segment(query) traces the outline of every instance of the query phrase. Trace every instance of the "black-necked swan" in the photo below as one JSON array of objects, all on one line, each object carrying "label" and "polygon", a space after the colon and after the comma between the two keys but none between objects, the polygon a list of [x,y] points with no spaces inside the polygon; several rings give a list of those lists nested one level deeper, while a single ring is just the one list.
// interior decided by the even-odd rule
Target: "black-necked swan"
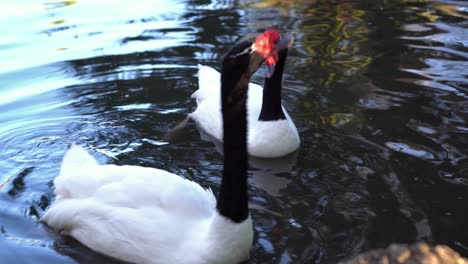
[{"label": "black-necked swan", "polygon": [[255,41],[245,40],[233,46],[224,57],[222,65],[221,82],[222,112],[224,135],[224,171],[217,200],[210,189],[203,189],[200,185],[163,170],[137,166],[99,165],[96,160],[81,147],[74,144],[66,153],[61,166],[60,175],[54,180],[56,199],[47,210],[42,219],[49,226],[73,237],[86,246],[103,254],[132,263],[237,263],[248,258],[253,239],[253,228],[248,206],[247,179],[247,138],[246,102],[249,79],[268,56],[276,57],[277,52],[292,43],[292,36],[280,38],[279,32],[270,30],[259,35]]},{"label": "black-necked swan", "polygon": [[[287,49],[278,52],[279,58],[270,78],[265,78],[264,88],[256,84],[249,83],[249,87],[247,104],[248,114],[248,153],[254,157],[271,158],[281,157],[289,154],[297,150],[300,144],[300,139],[295,125],[285,109],[281,104],[282,79],[285,63],[287,56]],[[222,131],[220,91],[220,74],[214,69],[208,66],[198,65],[198,71],[199,89],[191,96],[196,99],[197,107],[195,111],[189,115],[196,123],[199,128],[217,140],[222,141]]]}]

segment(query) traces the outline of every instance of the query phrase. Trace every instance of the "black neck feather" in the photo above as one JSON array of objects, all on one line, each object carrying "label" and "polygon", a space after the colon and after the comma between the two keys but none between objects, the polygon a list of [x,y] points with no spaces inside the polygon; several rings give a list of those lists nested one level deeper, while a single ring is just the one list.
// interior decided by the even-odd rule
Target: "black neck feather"
[{"label": "black neck feather", "polygon": [[221,75],[222,103],[223,128],[224,134],[224,166],[223,177],[217,202],[217,209],[220,214],[228,218],[234,222],[239,223],[247,219],[249,214],[248,201],[247,174],[247,164],[248,160],[247,147],[247,115],[246,104],[248,83],[252,73],[258,69],[264,58],[254,54],[247,57],[244,61],[232,63],[228,61],[223,61],[223,67]]},{"label": "black neck feather", "polygon": [[282,83],[282,78],[284,70],[285,63],[287,56],[287,48],[278,52],[279,58],[274,71],[273,75],[269,78],[265,78],[263,93],[262,108],[258,120],[261,121],[267,121],[282,120],[286,119],[281,103]]}]

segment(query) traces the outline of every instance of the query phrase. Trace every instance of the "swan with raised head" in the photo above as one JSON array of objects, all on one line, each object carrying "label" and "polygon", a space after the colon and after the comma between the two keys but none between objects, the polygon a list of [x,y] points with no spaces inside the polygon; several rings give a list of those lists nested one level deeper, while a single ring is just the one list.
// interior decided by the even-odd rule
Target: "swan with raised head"
[{"label": "swan with raised head", "polygon": [[137,166],[99,165],[97,161],[81,147],[75,145],[65,154],[59,176],[54,180],[56,199],[48,209],[42,219],[49,226],[73,237],[86,246],[103,254],[132,263],[237,263],[248,258],[253,239],[253,229],[248,206],[247,177],[247,114],[246,106],[248,83],[251,76],[260,66],[267,57],[275,58],[278,51],[292,44],[292,35],[281,38],[276,30],[270,30],[258,36],[255,41],[246,40],[234,45],[224,57],[222,65],[221,82],[222,113],[224,134],[224,166],[222,182],[217,200],[210,189],[204,189],[195,183],[163,170]]},{"label": "swan with raised head", "polygon": [[[266,158],[275,158],[287,155],[297,150],[300,144],[300,139],[295,125],[281,103],[282,80],[287,53],[287,49],[278,52],[278,60],[276,64],[268,61],[271,67],[264,82],[264,88],[254,83],[249,83],[247,106],[248,112],[248,152],[251,156]],[[196,99],[197,107],[195,111],[189,115],[203,131],[219,141],[222,141],[222,128],[220,90],[220,74],[214,69],[207,66],[198,65],[198,71],[199,89],[191,96]]]}]

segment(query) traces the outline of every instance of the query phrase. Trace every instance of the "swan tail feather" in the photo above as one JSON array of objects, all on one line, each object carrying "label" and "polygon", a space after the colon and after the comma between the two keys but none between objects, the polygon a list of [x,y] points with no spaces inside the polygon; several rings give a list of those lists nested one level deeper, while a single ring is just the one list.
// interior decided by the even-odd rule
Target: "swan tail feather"
[{"label": "swan tail feather", "polygon": [[210,67],[198,64],[198,81],[199,89],[192,94],[190,97],[196,99],[197,103],[198,104],[205,99],[211,97],[217,98],[220,93],[220,73],[214,69]]},{"label": "swan tail feather", "polygon": [[96,159],[80,146],[76,144],[72,144],[70,148],[66,153],[62,161],[60,172],[59,176],[55,178],[54,182],[55,188],[55,194],[57,195],[57,199],[73,197],[72,193],[76,192],[79,186],[73,186],[83,181],[75,178],[80,176],[80,172],[91,167],[99,165]]},{"label": "swan tail feather", "polygon": [[66,153],[61,164],[60,175],[66,175],[78,168],[86,166],[94,166],[99,165],[95,158],[91,156],[88,152],[78,145],[73,143],[69,150]]}]

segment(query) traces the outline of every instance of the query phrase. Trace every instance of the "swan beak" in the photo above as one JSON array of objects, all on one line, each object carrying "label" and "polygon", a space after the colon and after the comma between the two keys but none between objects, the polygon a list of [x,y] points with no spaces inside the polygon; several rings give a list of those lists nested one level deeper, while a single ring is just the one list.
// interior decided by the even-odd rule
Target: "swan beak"
[{"label": "swan beak", "polygon": [[276,45],[276,49],[275,50],[276,52],[283,49],[288,48],[294,43],[294,38],[292,34],[288,33],[287,33],[280,39]]},{"label": "swan beak", "polygon": [[[276,47],[272,52],[272,53],[276,53],[281,50],[284,49],[289,48],[294,42],[294,38],[292,34],[288,33],[287,33],[280,39],[276,45]],[[275,64],[271,64],[273,65],[268,66],[267,73],[266,71],[265,77],[268,78],[272,78],[270,77],[274,74],[275,68]]]}]

